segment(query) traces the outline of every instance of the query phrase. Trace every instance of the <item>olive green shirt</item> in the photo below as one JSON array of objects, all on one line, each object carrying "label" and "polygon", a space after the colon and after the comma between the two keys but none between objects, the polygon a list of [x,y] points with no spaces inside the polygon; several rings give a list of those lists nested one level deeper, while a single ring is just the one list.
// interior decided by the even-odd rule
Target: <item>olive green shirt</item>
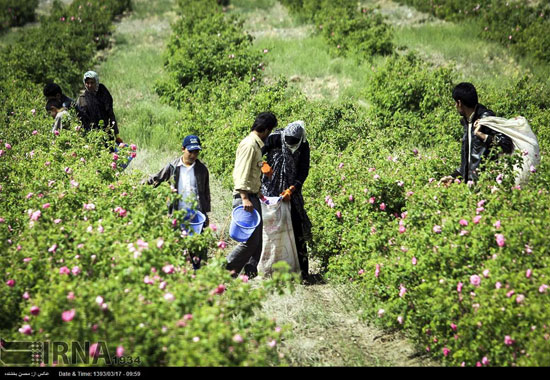
[{"label": "olive green shirt", "polygon": [[261,149],[264,145],[263,141],[258,137],[256,133],[252,132],[241,141],[236,152],[235,166],[233,172],[234,194],[238,194],[240,190],[255,194],[259,193],[261,185],[261,167],[263,162]]}]

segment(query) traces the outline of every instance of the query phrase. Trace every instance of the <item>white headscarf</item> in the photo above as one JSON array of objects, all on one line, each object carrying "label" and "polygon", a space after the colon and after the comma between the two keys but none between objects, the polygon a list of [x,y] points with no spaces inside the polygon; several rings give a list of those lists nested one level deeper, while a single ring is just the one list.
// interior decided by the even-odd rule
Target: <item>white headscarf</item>
[{"label": "white headscarf", "polygon": [[[290,123],[286,126],[282,132],[282,143],[293,153],[299,148],[302,143],[307,141],[306,138],[305,124],[304,121],[299,120]],[[291,145],[287,143],[285,137],[288,136],[294,137],[300,140],[296,143]]]},{"label": "white headscarf", "polygon": [[95,80],[96,84],[96,92],[99,87],[99,75],[94,71],[88,71],[84,74],[83,81],[85,84],[86,79],[91,78]]}]

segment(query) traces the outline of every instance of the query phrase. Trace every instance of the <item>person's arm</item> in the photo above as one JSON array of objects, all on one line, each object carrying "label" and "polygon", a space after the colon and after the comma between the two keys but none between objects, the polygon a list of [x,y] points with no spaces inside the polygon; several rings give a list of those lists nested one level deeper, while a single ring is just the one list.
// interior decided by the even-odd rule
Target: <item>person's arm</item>
[{"label": "person's arm", "polygon": [[479,138],[485,143],[487,147],[494,146],[499,146],[504,153],[511,154],[514,150],[514,145],[512,139],[508,136],[502,133],[480,124],[482,119],[478,119],[475,124],[474,134]]},{"label": "person's arm", "polygon": [[205,194],[206,206],[205,213],[211,211],[211,198],[209,180],[209,172],[207,168],[205,167],[204,166],[205,174]]},{"label": "person's arm", "polygon": [[113,99],[110,93],[107,88],[103,84],[102,89],[104,92],[103,96],[104,98],[104,106],[108,116],[108,120],[112,129],[116,138],[117,142],[123,142],[119,135],[119,130],[117,121],[114,112],[113,103]]},{"label": "person's arm", "polygon": [[82,95],[78,100],[76,104],[76,109],[77,115],[81,122],[84,129],[88,131],[90,128],[90,117],[87,111],[87,104],[85,99]]},{"label": "person's arm", "polygon": [[300,154],[299,161],[297,167],[296,179],[294,185],[297,190],[301,190],[304,183],[308,176],[310,167],[310,148],[308,142],[303,142],[300,148]]},{"label": "person's arm", "polygon": [[149,185],[153,185],[154,188],[158,187],[161,183],[166,181],[169,180],[173,173],[173,166],[171,163],[167,165],[157,173],[149,177],[146,182]]},{"label": "person's arm", "polygon": [[238,148],[236,156],[234,172],[233,171],[234,187],[239,194],[243,203],[243,208],[247,211],[252,212],[253,208],[253,204],[248,197],[248,193],[251,191],[250,180],[250,176],[253,169],[260,170],[254,167],[254,150],[251,146],[243,145]]}]

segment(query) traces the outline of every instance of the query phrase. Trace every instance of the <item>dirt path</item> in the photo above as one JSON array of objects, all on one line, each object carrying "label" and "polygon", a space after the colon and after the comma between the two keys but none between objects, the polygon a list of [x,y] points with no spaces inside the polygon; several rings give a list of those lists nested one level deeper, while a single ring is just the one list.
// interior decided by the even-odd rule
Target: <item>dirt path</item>
[{"label": "dirt path", "polygon": [[[420,366],[435,365],[428,358],[415,356],[415,349],[401,333],[382,331],[359,319],[359,307],[351,300],[349,288],[328,284],[305,286],[299,284],[295,292],[282,295],[271,295],[264,303],[259,313],[275,318],[281,325],[290,325],[293,335],[279,345],[281,352],[291,366]],[[134,12],[117,24],[114,36],[115,45],[97,69],[113,93],[118,118],[122,121],[122,132],[134,141],[140,139],[140,134],[156,124],[177,122],[177,112],[161,104],[153,89],[154,80],[162,68],[162,60],[157,58],[162,54],[169,32],[167,19],[173,20],[174,0],[134,0]],[[139,155],[132,163],[132,168],[148,173],[158,170],[171,156],[179,154],[177,150],[162,151],[141,142]],[[213,195],[213,211],[211,221],[218,224],[220,231],[226,223],[231,210],[231,192],[221,186],[219,179],[211,178],[211,191]],[[154,118],[159,112],[164,116],[159,119]],[[144,113],[148,118],[140,118]]]},{"label": "dirt path", "polygon": [[330,284],[299,286],[294,293],[282,296],[272,295],[264,304],[264,312],[277,320],[281,324],[289,324],[294,335],[280,345],[279,352],[284,354],[291,366],[385,366],[414,367],[435,366],[438,365],[423,353],[417,351],[402,333],[385,331],[373,326],[359,318],[359,307],[351,300],[349,287]]}]

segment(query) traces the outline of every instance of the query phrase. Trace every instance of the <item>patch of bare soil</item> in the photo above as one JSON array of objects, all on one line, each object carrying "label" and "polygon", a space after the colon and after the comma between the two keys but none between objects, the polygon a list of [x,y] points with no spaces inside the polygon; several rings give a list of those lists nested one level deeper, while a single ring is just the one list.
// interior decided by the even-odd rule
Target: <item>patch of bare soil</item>
[{"label": "patch of bare soil", "polygon": [[334,76],[328,76],[320,78],[313,78],[305,76],[295,75],[289,78],[289,81],[296,84],[309,100],[336,99],[339,97],[341,88],[345,88],[351,83],[351,79],[339,79]]},{"label": "patch of bare soil", "polygon": [[411,26],[422,25],[427,22],[432,24],[441,23],[445,23],[445,21],[436,18],[429,14],[418,11],[411,7],[404,5],[402,5],[390,0],[365,0],[361,2],[361,6],[374,7],[379,7],[378,12],[387,17],[390,23],[396,26]]}]

